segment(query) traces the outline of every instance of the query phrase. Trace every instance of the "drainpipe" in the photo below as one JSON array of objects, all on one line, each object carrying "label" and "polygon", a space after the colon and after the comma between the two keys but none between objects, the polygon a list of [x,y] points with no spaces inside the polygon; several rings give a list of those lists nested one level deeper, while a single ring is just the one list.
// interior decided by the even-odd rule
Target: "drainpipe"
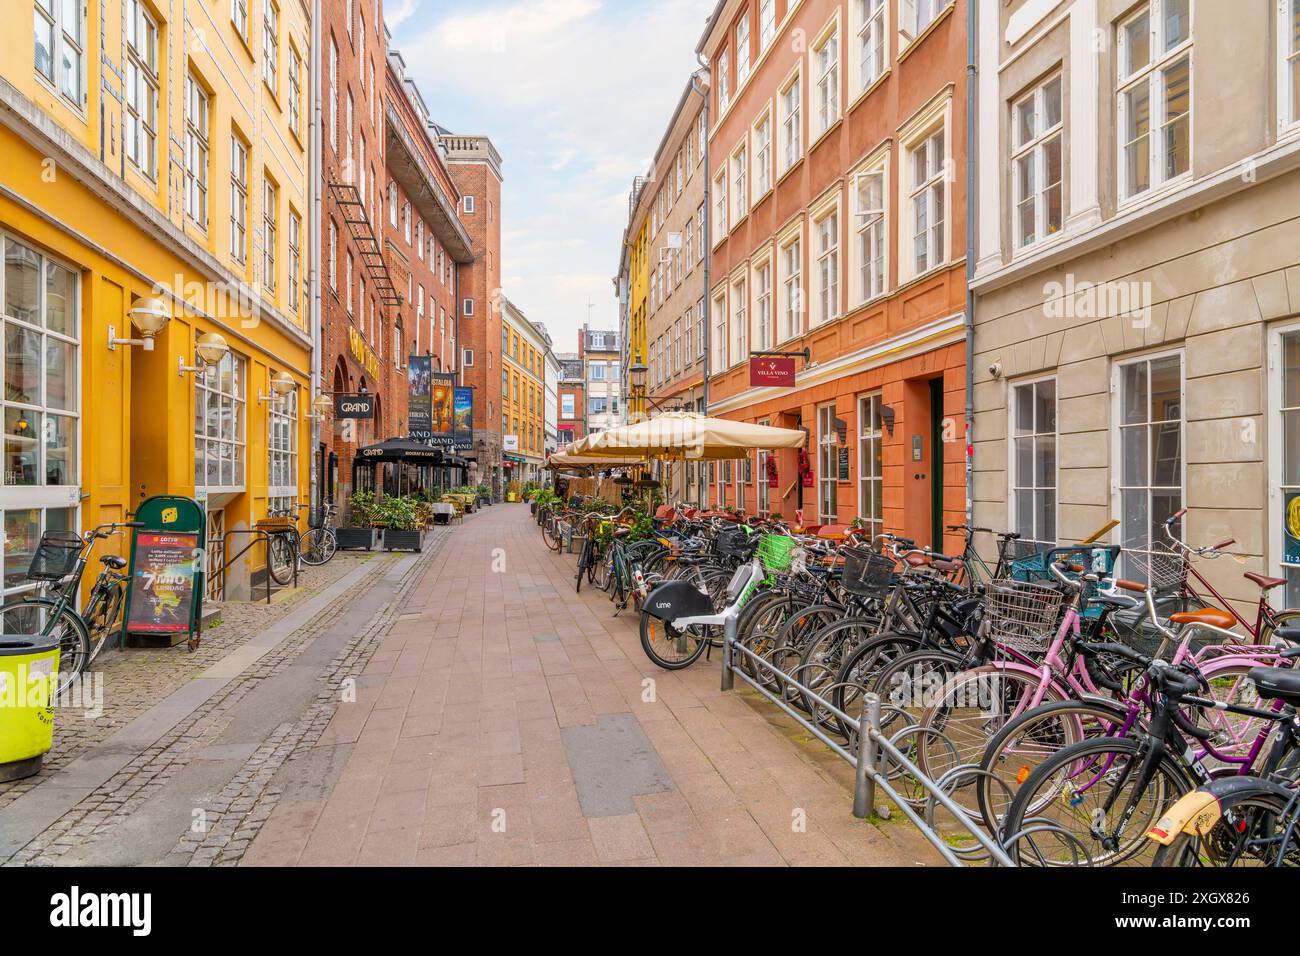
[{"label": "drainpipe", "polygon": [[[321,201],[323,169],[322,156],[321,53],[321,0],[313,0],[312,44],[310,64],[311,112],[309,171],[310,182],[309,253],[311,265],[309,271],[309,320],[311,324],[312,354],[310,395],[313,400],[321,394],[322,340],[321,315],[322,310],[321,287],[322,228],[323,220]],[[312,477],[311,500],[314,508],[322,506],[326,476],[324,472],[327,465],[324,455],[319,454],[322,418],[312,403],[311,413],[319,417],[312,418],[311,467]]]},{"label": "drainpipe", "polygon": [[966,523],[973,526],[973,445],[972,441],[974,406],[974,318],[975,296],[972,286],[975,269],[976,245],[976,215],[979,199],[976,191],[977,89],[977,2],[968,0],[968,51],[966,105],[967,146],[966,187],[967,191],[965,340],[966,360],[966,399],[965,406],[966,432],[964,446],[971,451],[966,455]]},{"label": "drainpipe", "polygon": [[[706,312],[703,323],[703,360],[701,394],[704,414],[708,415],[711,347],[710,337],[712,321],[711,272],[711,174],[709,136],[709,88],[700,84],[699,73],[691,76],[692,89],[702,97],[705,135],[702,146],[704,171],[704,198],[705,218],[703,228],[704,255],[703,274]],[[703,53],[697,53],[697,60],[704,71],[709,69],[709,60]]]}]

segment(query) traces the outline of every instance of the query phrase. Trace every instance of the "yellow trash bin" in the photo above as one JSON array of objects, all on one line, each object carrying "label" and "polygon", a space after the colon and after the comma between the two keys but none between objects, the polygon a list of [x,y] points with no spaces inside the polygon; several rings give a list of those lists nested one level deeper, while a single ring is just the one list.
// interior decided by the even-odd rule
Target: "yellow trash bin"
[{"label": "yellow trash bin", "polygon": [[59,647],[57,639],[41,636],[0,635],[0,781],[14,780],[35,774],[40,770],[44,754],[51,750],[54,718],[53,699],[57,686]]}]

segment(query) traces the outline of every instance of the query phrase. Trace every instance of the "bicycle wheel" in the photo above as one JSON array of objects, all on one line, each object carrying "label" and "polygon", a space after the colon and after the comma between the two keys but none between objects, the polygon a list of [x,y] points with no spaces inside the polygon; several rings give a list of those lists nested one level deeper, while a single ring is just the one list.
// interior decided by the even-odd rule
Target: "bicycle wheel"
[{"label": "bicycle wheel", "polygon": [[300,556],[304,564],[311,566],[320,566],[326,564],[335,555],[337,548],[337,539],[332,529],[322,527],[310,529],[299,537],[299,548]]},{"label": "bicycle wheel", "polygon": [[1014,797],[1015,793],[1037,766],[1063,748],[1085,739],[1119,733],[1127,716],[1124,708],[1098,701],[1063,700],[1043,704],[1008,721],[989,740],[979,765],[980,773],[974,781],[980,813],[987,829],[995,832]]},{"label": "bicycle wheel", "polygon": [[562,550],[563,540],[562,530],[563,526],[562,519],[555,515],[547,515],[542,522],[541,527],[544,542],[549,549],[558,553]]},{"label": "bicycle wheel", "polygon": [[604,555],[604,558],[594,563],[590,577],[592,585],[602,591],[608,591],[618,575],[618,570],[615,566],[615,555],[613,547]]},{"label": "bicycle wheel", "polygon": [[124,602],[124,588],[118,584],[104,585],[97,583],[88,602],[83,619],[87,627],[90,640],[88,663],[97,657],[107,638],[118,630],[119,618]]},{"label": "bicycle wheel", "polygon": [[277,533],[273,535],[268,543],[268,572],[273,580],[278,584],[283,586],[291,583],[293,576],[294,547],[286,535]]},{"label": "bicycle wheel", "polygon": [[0,633],[33,635],[46,634],[58,641],[59,647],[57,693],[62,694],[89,665],[91,641],[87,627],[78,614],[67,606],[60,610],[57,602],[51,599],[36,598],[28,600],[13,600],[0,606]]},{"label": "bicycle wheel", "polygon": [[[1291,829],[1296,817],[1296,807],[1290,803],[1291,793],[1265,781],[1259,781],[1255,788],[1246,783],[1249,778],[1233,778],[1233,793],[1219,797],[1220,816],[1206,834],[1179,833],[1169,845],[1158,847],[1151,865],[1157,867],[1300,867],[1300,830]],[[1217,788],[1212,784],[1209,789],[1213,793]]]},{"label": "bicycle wheel", "polygon": [[[1192,788],[1182,768],[1166,752],[1156,763],[1150,783],[1138,791],[1140,769],[1147,755],[1147,744],[1134,739],[1109,737],[1086,740],[1061,750],[1036,768],[1019,790],[1003,821],[1002,840],[1014,861],[1027,866],[1080,866],[1150,865],[1158,845],[1145,836],[1175,801]],[[1131,800],[1134,811],[1124,819]]]},{"label": "bicycle wheel", "polygon": [[709,628],[698,625],[679,630],[669,624],[642,611],[640,618],[640,642],[648,658],[659,667],[669,670],[676,670],[684,668],[695,662],[710,644]]},{"label": "bicycle wheel", "polygon": [[583,541],[582,547],[578,558],[575,580],[575,594],[580,592],[584,576],[588,575],[588,564],[592,559],[592,543],[589,535]]}]

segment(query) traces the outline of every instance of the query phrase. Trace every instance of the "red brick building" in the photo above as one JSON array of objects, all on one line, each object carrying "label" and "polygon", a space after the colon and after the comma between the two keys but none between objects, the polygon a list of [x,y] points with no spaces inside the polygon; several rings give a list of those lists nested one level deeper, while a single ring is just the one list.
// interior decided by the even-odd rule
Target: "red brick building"
[{"label": "red brick building", "polygon": [[457,287],[459,324],[456,339],[460,350],[459,383],[473,388],[474,447],[459,453],[470,461],[470,482],[488,484],[498,498],[504,492],[502,436],[507,428],[503,422],[502,381],[501,193],[503,180],[500,156],[488,137],[479,135],[459,135],[432,124],[448,170],[460,196],[459,207],[460,224],[468,235],[473,249],[473,259],[460,267]]},{"label": "red brick building", "polygon": [[[711,414],[808,431],[807,453],[780,451],[772,470],[764,457],[712,467],[707,490],[713,501],[813,521],[847,523],[856,517],[940,547],[945,524],[961,521],[965,511],[965,309],[966,0],[903,3],[898,0],[720,0],[698,46],[710,64],[709,158],[711,271],[708,304]],[[751,351],[803,351],[792,387],[750,386]]]},{"label": "red brick building", "polygon": [[556,357],[559,367],[559,377],[557,385],[557,403],[556,416],[558,440],[561,447],[586,435],[584,416],[586,401],[584,366],[580,353],[557,353]]},{"label": "red brick building", "polygon": [[[394,312],[392,349],[395,366],[404,370],[411,355],[430,356],[433,372],[457,372],[457,271],[473,262],[472,242],[459,217],[460,194],[438,148],[431,138],[427,106],[414,82],[407,76],[400,52],[389,50],[386,74],[385,132],[387,176],[383,233],[388,270],[403,299]],[[401,435],[410,436],[409,425],[405,429],[407,389],[393,407],[402,410],[396,422]]]},{"label": "red brick building", "polygon": [[337,396],[366,394],[374,398],[374,418],[347,421],[328,414],[321,420],[321,444],[318,449],[322,497],[343,503],[353,489],[352,464],[357,447],[392,436],[404,417],[404,377],[393,360],[392,324],[402,303],[401,291],[392,279],[382,245],[383,187],[385,168],[384,84],[387,52],[381,5],[343,0],[321,0],[323,64],[321,75],[322,140],[321,281],[321,384],[323,392]]}]

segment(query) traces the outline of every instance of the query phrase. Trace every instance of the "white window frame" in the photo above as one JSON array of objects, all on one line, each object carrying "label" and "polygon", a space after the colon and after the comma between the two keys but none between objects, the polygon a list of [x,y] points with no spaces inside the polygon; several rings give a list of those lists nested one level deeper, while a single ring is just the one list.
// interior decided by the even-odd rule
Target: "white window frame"
[{"label": "white window frame", "polygon": [[909,44],[916,41],[929,27],[941,17],[947,8],[953,4],[955,0],[900,0],[900,18],[899,31]]},{"label": "white window frame", "polygon": [[[1007,387],[1007,503],[1008,511],[1006,523],[1009,529],[1021,533],[1021,541],[1050,548],[1056,547],[1059,537],[1060,516],[1059,503],[1060,467],[1060,399],[1058,377],[1052,374],[1009,381]],[[1036,391],[1039,386],[1048,382],[1052,383],[1054,415],[1051,430],[1046,430],[1038,420],[1037,403],[1032,404],[1034,420],[1029,431],[1021,433],[1017,422],[1018,390],[1026,388]],[[1038,450],[1039,440],[1052,439],[1054,464],[1050,485],[1039,480]],[[1036,504],[1037,495],[1049,493],[1052,498],[1053,534],[1047,535],[1039,523],[1040,516]],[[1033,472],[1028,481],[1021,480],[1017,443],[1026,439],[1032,444],[1031,467]],[[1028,495],[1032,525],[1027,532],[1019,523],[1019,503],[1023,495]]]},{"label": "white window frame", "polygon": [[733,225],[743,220],[749,211],[748,146],[746,139],[742,138],[741,143],[731,155],[732,208],[730,221]]},{"label": "white window frame", "polygon": [[728,367],[734,366],[747,358],[749,350],[748,305],[748,294],[749,286],[747,268],[738,275],[733,275],[729,283],[730,312],[728,334]]},{"label": "white window frame", "polygon": [[208,168],[210,160],[210,130],[211,96],[191,71],[186,74],[185,107],[185,211],[188,218],[206,231],[208,223]]},{"label": "white window frame", "polygon": [[889,264],[889,153],[885,151],[867,160],[850,178],[850,194],[852,198],[852,224],[853,240],[850,256],[853,280],[849,300],[855,308],[887,293]]},{"label": "white window frame", "polygon": [[769,106],[763,112],[755,123],[753,129],[753,159],[754,169],[753,184],[754,188],[753,197],[754,205],[771,191],[773,184],[772,112]]},{"label": "white window frame", "polygon": [[833,321],[841,317],[841,276],[842,266],[840,201],[837,193],[834,201],[818,210],[813,216],[812,231],[816,258],[814,275],[817,286],[814,298],[814,313],[810,318],[810,327],[816,327]]},{"label": "white window frame", "polygon": [[718,112],[720,116],[725,113],[730,103],[729,66],[729,52],[725,48],[719,55],[717,67]]},{"label": "white window frame", "polygon": [[728,347],[729,343],[727,291],[728,285],[715,292],[711,300],[711,313],[713,328],[712,332],[711,351],[713,357],[722,359],[710,371],[724,371],[731,366],[728,360]]},{"label": "white window frame", "polygon": [[[207,435],[208,418],[205,411],[202,417],[204,428],[202,434],[195,432],[195,489],[206,491],[208,495],[244,492],[247,481],[247,360],[233,352],[227,352],[217,365],[211,366],[194,376],[195,417],[199,417],[198,404],[201,395],[208,399],[215,396],[221,410],[225,407],[226,399],[230,399],[229,416],[223,411],[218,414],[218,432],[215,436]],[[224,459],[221,449],[226,446],[231,450],[231,482],[221,481],[220,464]],[[214,485],[207,482],[207,462],[211,460],[214,444],[219,468],[218,480]],[[228,391],[221,386],[221,376],[228,369],[237,387]],[[200,459],[198,447],[199,441],[203,441],[203,453]],[[229,431],[223,430],[227,420],[232,425]],[[238,474],[232,463],[237,459],[239,464]]]},{"label": "white window frame", "polygon": [[1279,134],[1300,131],[1300,98],[1295,95],[1296,84],[1300,84],[1300,75],[1294,84],[1291,75],[1300,73],[1300,5],[1294,0],[1277,0],[1277,53],[1278,71],[1277,75],[1278,103],[1277,129]]},{"label": "white window frame", "polygon": [[[857,483],[857,516],[867,523],[872,539],[884,530],[883,481],[883,452],[885,437],[883,422],[878,422],[883,401],[882,391],[858,394],[856,410],[858,441]],[[881,452],[879,460],[869,452],[875,447]],[[872,506],[879,502],[880,510],[877,514]],[[868,493],[874,484],[877,490],[875,495]]]},{"label": "white window frame", "polygon": [[725,168],[718,172],[713,181],[714,199],[714,230],[713,241],[715,246],[727,237],[728,231],[728,217],[729,199],[728,176]]},{"label": "white window frame", "polygon": [[841,92],[839,27],[838,14],[830,26],[815,43],[812,51],[811,62],[815,73],[816,119],[816,132],[809,136],[814,143],[839,121],[841,109]]},{"label": "white window frame", "polygon": [[757,351],[767,351],[775,346],[775,329],[773,325],[773,267],[771,249],[767,248],[753,264],[752,293],[754,297],[754,305],[752,314],[753,330],[749,339]]},{"label": "white window frame", "polygon": [[[835,402],[817,406],[817,507],[820,524],[838,523],[838,435],[835,429],[836,411]],[[825,506],[830,502],[834,502],[834,510],[827,510]]]},{"label": "white window frame", "polygon": [[264,0],[263,23],[263,48],[262,52],[263,68],[263,81],[274,96],[278,96],[278,88],[279,71],[278,67],[280,10],[275,0]]},{"label": "white window frame", "polygon": [[736,25],[735,32],[736,64],[736,86],[738,90],[744,85],[750,71],[750,27],[749,12],[747,8],[742,14]]},{"label": "white window frame", "polygon": [[[899,243],[908,253],[902,257],[909,278],[920,276],[943,266],[948,260],[951,199],[949,178],[947,174],[949,141],[946,119],[941,123],[933,125],[905,144],[905,164],[904,176],[907,199],[907,207],[902,224],[906,230],[905,243]],[[924,211],[925,259],[920,261],[918,246],[920,215]],[[925,150],[925,178],[918,181],[917,152]],[[941,141],[936,158],[936,140]]]},{"label": "white window frame", "polygon": [[778,178],[796,165],[803,158],[803,94],[802,71],[797,67],[778,90],[777,103],[780,117]]},{"label": "white window frame", "polygon": [[759,27],[760,55],[769,48],[775,37],[776,31],[775,8],[775,0],[759,0]]},{"label": "white window frame", "polygon": [[157,175],[156,154],[159,84],[158,59],[158,24],[151,12],[141,0],[127,0],[124,14],[127,19],[127,59],[124,86],[124,148],[128,161],[142,174],[152,181]]},{"label": "white window frame", "polygon": [[870,89],[889,69],[888,48],[888,0],[852,0],[851,24],[854,37],[850,67],[853,71],[855,95],[860,95]]},{"label": "white window frame", "polygon": [[778,305],[777,339],[779,344],[799,337],[803,332],[806,298],[803,285],[803,260],[805,251],[803,230],[801,226],[779,238],[777,245]]},{"label": "white window frame", "polygon": [[[1012,185],[1012,210],[1013,242],[1017,250],[1038,244],[1059,233],[1064,223],[1064,185],[1066,156],[1064,150],[1063,75],[1057,72],[1037,84],[1028,94],[1017,99],[1012,105],[1012,149],[1010,165]],[[1048,150],[1054,143],[1059,155],[1059,178],[1054,184],[1048,182],[1049,169]],[[1055,85],[1057,92],[1057,120],[1049,126],[1044,125],[1048,117],[1048,91]],[[1054,190],[1058,195],[1058,213],[1060,218],[1054,229],[1050,223],[1048,194]],[[1021,117],[1027,109],[1034,126],[1027,140],[1016,142],[1021,133]],[[1032,232],[1026,237],[1020,210],[1029,203],[1034,223]],[[1027,196],[1021,169],[1028,169],[1030,174]]]},{"label": "white window frame", "polygon": [[41,29],[48,41],[50,62],[48,71],[41,68],[34,41],[34,59],[36,74],[49,84],[53,85],[60,95],[80,112],[85,110],[87,99],[87,41],[86,4],[81,0],[73,0],[76,23],[69,23],[65,16],[68,4],[62,0],[34,0],[34,29]]},{"label": "white window frame", "polygon": [[[1180,403],[1179,432],[1180,466],[1179,489],[1181,504],[1186,506],[1187,498],[1186,468],[1187,464],[1186,424],[1187,406],[1186,356],[1182,347],[1146,353],[1114,362],[1112,366],[1111,452],[1112,470],[1112,511],[1123,520],[1123,491],[1127,488],[1135,489],[1146,488],[1148,495],[1147,515],[1148,527],[1150,522],[1150,494],[1153,487],[1165,488],[1173,486],[1152,486],[1150,468],[1153,453],[1148,442],[1147,451],[1147,485],[1125,485],[1123,475],[1123,452],[1122,433],[1125,428],[1138,427],[1123,425],[1123,370],[1132,365],[1148,363],[1175,355],[1180,361]],[[1126,575],[1142,580],[1141,569],[1129,565]],[[1115,532],[1119,539],[1118,543],[1124,544],[1125,527],[1122,522]],[[1150,382],[1148,374],[1147,391],[1148,410],[1150,406]],[[1148,412],[1148,420],[1140,426],[1150,428],[1151,423]],[[1139,552],[1144,549],[1135,547],[1125,549]],[[1160,535],[1155,544],[1164,539]]]},{"label": "white window frame", "polygon": [[[1191,178],[1193,165],[1194,95],[1194,78],[1193,31],[1189,22],[1186,37],[1165,52],[1158,52],[1164,45],[1164,6],[1167,0],[1152,0],[1116,24],[1116,135],[1118,187],[1121,205],[1150,197],[1175,184]],[[1177,66],[1186,58],[1188,75],[1187,110],[1173,121],[1187,123],[1187,169],[1172,175],[1167,174],[1165,168],[1168,157],[1165,134],[1170,122],[1165,112],[1166,106],[1164,92],[1165,78],[1170,68]],[[1136,191],[1129,179],[1127,156],[1129,148],[1143,137],[1127,140],[1127,125],[1129,117],[1128,95],[1145,85],[1148,98],[1147,161],[1147,187]],[[1148,62],[1130,73],[1125,73],[1131,41],[1128,28],[1141,20],[1145,15],[1147,19]],[[1194,8],[1189,0],[1189,19]]]},{"label": "white window frame", "polygon": [[268,403],[267,418],[267,465],[268,497],[272,499],[296,499],[298,495],[299,451],[298,428],[298,393],[296,389],[283,396],[278,396]]},{"label": "white window frame", "polygon": [[289,95],[288,114],[290,129],[293,134],[301,140],[302,136],[302,80],[301,76],[302,64],[302,58],[295,45],[290,41],[289,48],[289,60],[287,69],[289,84]]},{"label": "white window frame", "polygon": [[[1265,550],[1265,559],[1271,575],[1288,579],[1284,606],[1290,606],[1300,585],[1300,564],[1288,564],[1285,560],[1285,505],[1287,492],[1300,490],[1300,486],[1285,484],[1285,428],[1284,411],[1295,406],[1284,406],[1284,338],[1300,333],[1300,321],[1293,321],[1271,327],[1268,332],[1267,421],[1269,438],[1267,449],[1269,498],[1268,503],[1269,542]],[[1300,447],[1293,451],[1300,459]]]},{"label": "white window frame", "polygon": [[263,284],[266,290],[272,294],[276,291],[278,278],[278,204],[279,190],[276,184],[268,177],[264,177],[263,208]]},{"label": "white window frame", "polygon": [[231,178],[230,201],[230,254],[232,259],[242,266],[246,266],[248,242],[247,235],[249,200],[248,202],[250,148],[240,135],[232,129],[231,136],[231,159],[230,168]]}]

